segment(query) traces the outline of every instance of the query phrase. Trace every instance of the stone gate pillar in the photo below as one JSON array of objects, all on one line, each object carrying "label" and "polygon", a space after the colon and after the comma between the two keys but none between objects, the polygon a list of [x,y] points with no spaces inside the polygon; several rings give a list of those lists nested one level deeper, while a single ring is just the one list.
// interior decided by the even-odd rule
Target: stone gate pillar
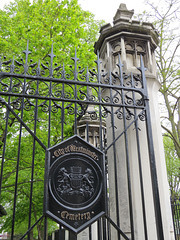
[{"label": "stone gate pillar", "polygon": [[[142,23],[138,21],[132,20],[134,11],[128,11],[125,4],[121,4],[115,15],[113,25],[107,24],[101,28],[99,40],[95,43],[95,52],[99,51],[100,58],[102,63],[102,68],[109,72],[114,72],[118,71],[118,57],[120,56],[123,67],[123,72],[127,75],[131,73],[138,74],[140,65],[140,56],[142,56],[146,70],[146,76],[149,99],[150,111],[156,164],[158,187],[159,191],[163,233],[165,240],[174,240],[173,228],[170,205],[170,200],[163,146],[160,122],[158,110],[158,101],[157,97],[160,84],[157,79],[157,72],[154,52],[158,43],[158,35],[151,23]],[[132,195],[133,217],[130,214],[128,201],[129,196],[127,192],[128,184],[127,167],[125,162],[126,150],[124,144],[125,136],[116,141],[116,145],[107,152],[108,159],[109,179],[109,194],[110,204],[109,209],[111,218],[127,236],[131,238],[130,218],[133,218],[134,228],[134,239],[141,240],[147,239],[152,240],[163,240],[158,237],[157,229],[156,214],[154,208],[151,172],[147,156],[148,154],[148,144],[146,138],[147,132],[143,123],[139,123],[140,130],[138,134],[141,144],[140,150],[142,165],[142,179],[144,190],[144,200],[142,201],[142,195],[138,181],[140,177],[137,159],[139,154],[136,145],[137,137],[132,127],[127,130],[127,139],[129,151],[130,168],[131,178],[130,177]],[[107,142],[112,142],[112,128],[111,119],[107,117]],[[114,134],[117,136],[123,129],[123,124],[115,120],[116,129]],[[116,231],[112,228],[110,231],[111,237],[114,240],[118,239]],[[142,204],[144,204],[144,216],[147,227],[143,228],[143,216]],[[118,184],[114,179],[114,173],[116,167]],[[116,158],[117,162],[111,161],[113,154]],[[118,185],[117,190],[115,194],[114,185]],[[116,198],[120,199],[117,206],[117,202]]]}]

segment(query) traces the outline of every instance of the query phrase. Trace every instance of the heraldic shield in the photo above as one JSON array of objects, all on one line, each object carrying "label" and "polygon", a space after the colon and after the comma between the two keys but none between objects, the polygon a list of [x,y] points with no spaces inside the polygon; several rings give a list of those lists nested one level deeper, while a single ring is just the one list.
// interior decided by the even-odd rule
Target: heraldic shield
[{"label": "heraldic shield", "polygon": [[52,147],[47,150],[46,159],[45,188],[45,193],[44,210],[46,215],[69,230],[78,233],[103,216],[106,212],[106,198],[105,170],[104,154],[99,150],[82,139],[76,135]]}]

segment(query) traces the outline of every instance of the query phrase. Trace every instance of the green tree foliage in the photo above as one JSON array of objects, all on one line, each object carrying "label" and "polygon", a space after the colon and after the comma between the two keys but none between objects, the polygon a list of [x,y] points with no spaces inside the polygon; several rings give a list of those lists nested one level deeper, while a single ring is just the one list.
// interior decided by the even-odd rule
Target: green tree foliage
[{"label": "green tree foliage", "polygon": [[180,56],[180,41],[179,26],[180,0],[161,0],[158,6],[153,3],[148,3],[151,7],[152,12],[148,15],[151,19],[151,22],[154,18],[154,24],[159,34],[159,45],[156,51],[156,56],[158,71],[158,77],[161,84],[160,91],[164,99],[164,105],[165,109],[164,114],[162,117],[162,127],[165,131],[167,136],[172,139],[177,156],[180,158],[180,72],[179,68],[180,62],[179,58]]},{"label": "green tree foliage", "polygon": [[179,196],[180,192],[179,186],[180,184],[180,158],[177,156],[172,139],[170,137],[166,136],[165,136],[163,140],[164,141],[164,145],[166,162],[168,177],[169,186],[172,199],[173,199]]},{"label": "green tree foliage", "polygon": [[[74,57],[75,48],[77,48],[78,57],[81,61],[81,67],[88,66],[93,67],[95,58],[93,46],[97,36],[101,22],[94,20],[94,16],[90,13],[81,9],[77,0],[35,0],[32,2],[28,0],[15,0],[3,10],[0,10],[0,57],[6,56],[6,60],[14,58],[20,62],[24,55],[22,52],[26,49],[27,41],[29,41],[29,46],[33,63],[38,63],[38,61],[46,66],[48,65],[49,57],[53,43],[53,50],[56,57],[56,62],[62,66],[64,62],[65,68],[71,61],[71,57]],[[45,151],[23,127],[21,136],[20,138],[21,125],[13,115],[0,106],[0,156],[3,156],[3,145],[5,141],[5,123],[4,118],[8,117],[8,132],[6,138],[6,145],[2,187],[0,202],[5,208],[8,214],[2,220],[0,227],[0,231],[6,231],[11,232],[13,209],[15,193],[16,169],[19,168],[18,172],[16,210],[15,225],[14,234],[21,236],[26,232],[28,228],[38,220],[42,216],[43,210],[44,175]],[[11,102],[16,100],[16,106],[14,110],[17,114],[37,136],[43,144],[47,147],[57,144],[61,141],[61,123],[64,124],[64,138],[70,137],[73,133],[73,122],[74,118],[71,114],[67,104],[63,123],[61,121],[61,112],[52,111],[51,116],[51,129],[50,136],[48,136],[48,122],[49,118],[48,107],[50,103],[38,99],[38,110],[36,107],[36,100],[30,99],[32,106],[25,100],[24,104],[25,108],[22,116],[21,109],[22,103],[20,99],[19,104],[15,96],[11,97]],[[43,239],[43,230],[44,220],[38,223],[31,233],[30,239]],[[49,90],[45,83],[41,82],[39,85],[39,91],[43,92],[45,97]],[[53,222],[48,222],[48,230],[51,231],[58,226]],[[17,91],[20,91],[18,79],[13,79],[15,85],[16,81]],[[64,90],[71,95],[71,86]],[[33,182],[33,197],[29,194]],[[28,85],[32,88],[28,91],[33,91],[33,83]],[[35,130],[34,124],[37,116],[37,125]],[[55,91],[60,92],[58,83]],[[28,225],[29,219],[29,215],[31,219],[31,225]],[[2,80],[3,84],[10,80]],[[21,150],[17,149],[21,142]],[[9,97],[4,97],[7,102]],[[32,165],[34,174],[32,175]],[[31,209],[29,207],[32,200]]]},{"label": "green tree foliage", "polygon": [[97,36],[101,22],[94,20],[94,16],[89,12],[83,11],[79,5],[77,0],[65,0],[61,1],[55,0],[34,0],[32,4],[30,0],[15,0],[3,10],[0,10],[0,20],[1,24],[0,29],[0,54],[10,57],[20,55],[26,48],[27,40],[29,40],[32,53],[32,58],[38,60],[42,60],[46,58],[50,52],[52,43],[54,44],[54,53],[58,62],[63,63],[69,63],[70,57],[74,56],[75,47],[78,49],[78,56],[81,60],[81,64],[92,65],[95,57],[93,50],[93,46]]}]

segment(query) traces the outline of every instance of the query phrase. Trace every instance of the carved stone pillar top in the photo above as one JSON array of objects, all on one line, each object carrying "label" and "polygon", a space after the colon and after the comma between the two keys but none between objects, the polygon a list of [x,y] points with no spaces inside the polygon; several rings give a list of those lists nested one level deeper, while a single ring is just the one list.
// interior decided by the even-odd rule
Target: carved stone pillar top
[{"label": "carved stone pillar top", "polygon": [[117,24],[119,20],[123,20],[121,19],[127,20],[129,21],[132,17],[134,13],[134,10],[128,10],[126,6],[126,4],[121,3],[119,7],[120,8],[118,8],[113,20],[114,20],[113,23],[116,24]]},{"label": "carved stone pillar top", "polygon": [[158,34],[152,23],[146,22],[142,22],[132,19],[135,10],[128,10],[125,4],[121,3],[114,17],[113,26],[109,23],[101,27],[100,31],[100,35],[98,40],[95,44],[95,54],[99,51],[99,55],[102,63],[102,68],[106,69],[106,71],[116,71],[117,66],[118,62],[118,56],[120,55],[123,66],[123,72],[137,72],[140,65],[140,57],[142,55],[144,64],[147,70],[145,75],[152,74],[156,76],[157,72],[155,59],[154,54],[156,48],[159,42]]},{"label": "carved stone pillar top", "polygon": [[113,26],[109,23],[101,27],[100,31],[100,35],[98,41],[94,44],[95,52],[96,54],[99,49],[100,53],[104,45],[108,41],[110,41],[121,36],[123,36],[127,35],[133,38],[136,37],[143,39],[143,37],[150,40],[149,41],[152,43],[154,50],[157,46],[159,41],[157,32],[152,24],[153,23],[143,22],[131,19],[134,13],[134,10],[127,10],[126,4],[120,4],[119,8],[118,8],[113,20]]}]

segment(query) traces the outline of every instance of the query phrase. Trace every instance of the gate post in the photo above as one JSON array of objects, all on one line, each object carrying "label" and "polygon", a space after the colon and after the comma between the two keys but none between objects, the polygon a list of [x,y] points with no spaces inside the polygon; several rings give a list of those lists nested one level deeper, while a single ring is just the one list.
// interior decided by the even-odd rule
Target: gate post
[{"label": "gate post", "polygon": [[[124,75],[139,74],[140,62],[141,55],[147,72],[145,74],[147,82],[148,99],[144,92],[144,101],[149,101],[150,115],[150,122],[146,121],[146,124],[136,120],[134,124],[136,129],[133,127],[126,128],[126,120],[120,122],[119,119],[115,119],[114,112],[108,117],[106,122],[107,132],[107,146],[115,142],[107,152],[109,175],[109,214],[111,219],[130,239],[147,240],[173,240],[174,236],[171,212],[169,192],[163,146],[157,98],[160,85],[157,79],[157,72],[154,52],[158,44],[158,35],[151,23],[143,23],[131,19],[134,12],[127,9],[125,4],[121,4],[115,15],[113,23],[113,28],[109,23],[102,27],[100,31],[100,36],[98,40],[95,44],[95,52],[99,52],[102,68],[109,72],[114,74],[122,68]],[[152,157],[149,148],[153,148],[150,144],[148,138],[150,137],[147,126],[151,121],[152,127],[152,139],[154,143],[154,148],[155,163],[152,163]],[[114,228],[110,229],[111,238],[115,240],[120,238]],[[119,62],[119,55],[122,63]],[[114,155],[114,161],[111,159]],[[160,209],[157,208],[159,203]],[[123,136],[118,138],[121,134]]]}]

